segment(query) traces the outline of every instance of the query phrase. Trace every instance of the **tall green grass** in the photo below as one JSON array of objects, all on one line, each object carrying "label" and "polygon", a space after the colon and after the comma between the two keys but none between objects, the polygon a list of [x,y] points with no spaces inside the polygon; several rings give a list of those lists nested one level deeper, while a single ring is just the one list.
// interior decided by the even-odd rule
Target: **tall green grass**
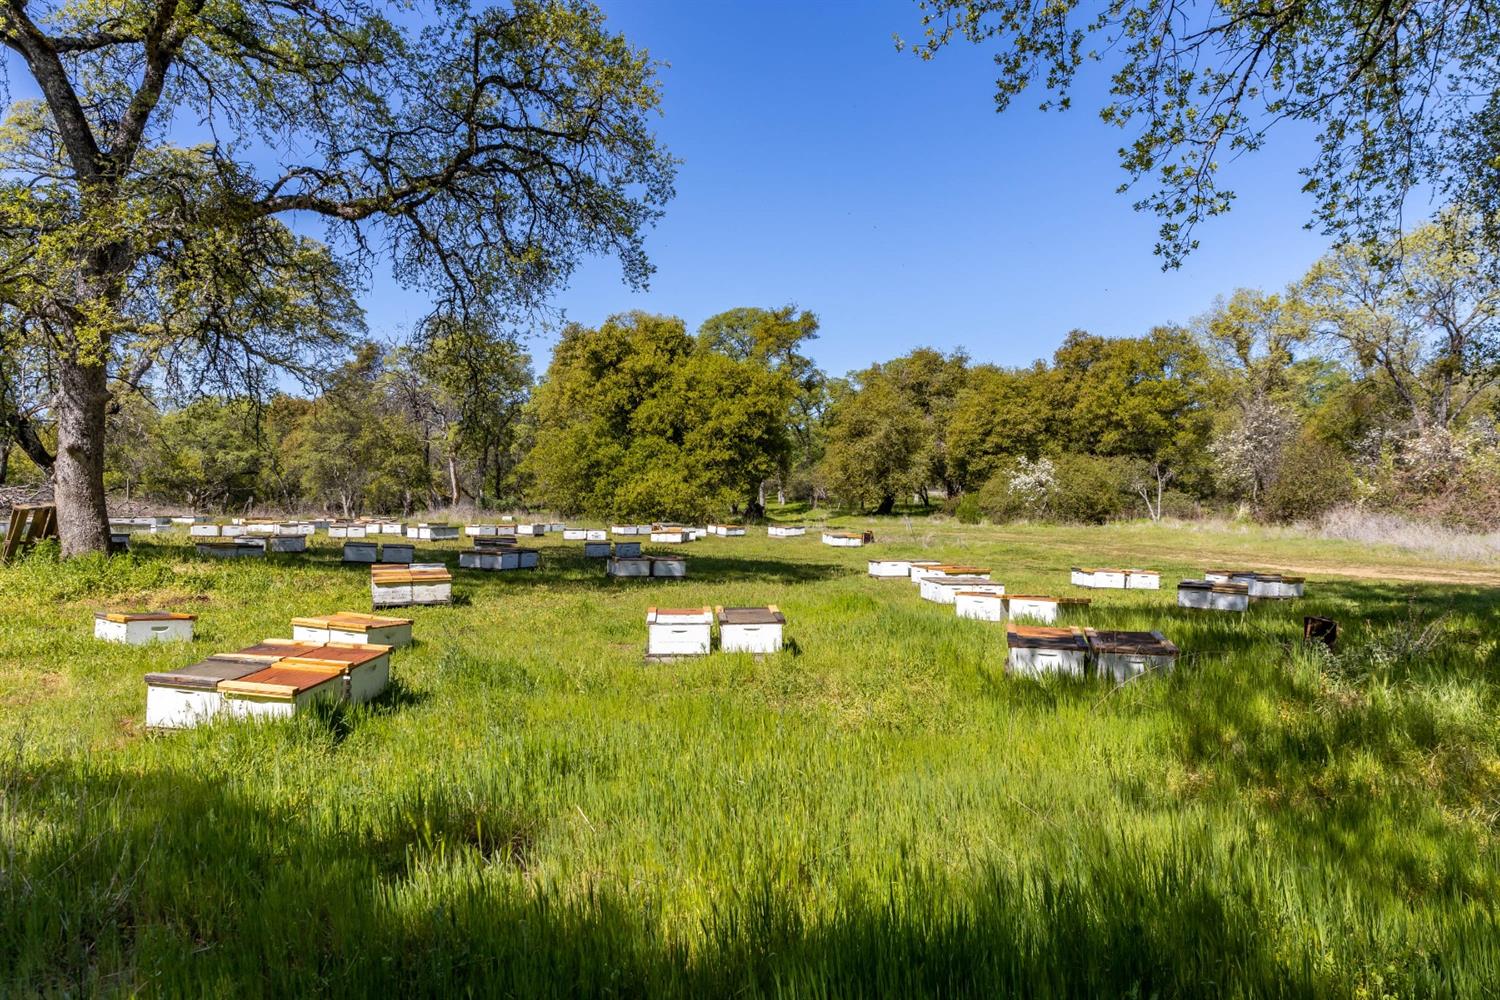
[{"label": "tall green grass", "polygon": [[[864,578],[866,551],[825,548],[814,539],[710,539],[687,547],[692,577],[684,582],[608,581],[561,543],[548,542],[537,574],[455,574],[456,607],[414,609],[418,644],[396,656],[394,688],[378,703],[273,725],[223,724],[161,737],[142,733],[143,673],[286,631],[290,616],[366,606],[367,573],[341,566],[327,541],[306,556],[211,564],[174,537],[141,539],[130,557],[60,564],[44,550],[0,574],[0,857],[0,992],[285,995],[964,995],[1484,996],[1500,990],[1499,733],[1494,599],[1488,590],[1313,577],[1308,600],[1227,616],[1176,610],[1172,593],[1101,592],[1075,623],[1163,630],[1186,651],[1179,671],[1120,686],[1007,677],[1002,629],[920,601],[912,585]],[[969,529],[884,522],[877,552],[985,561],[1014,592],[1068,592],[1066,567],[1112,551],[1175,576],[1201,573],[1206,551],[1339,567],[1383,558],[1353,545],[1140,529]],[[645,607],[771,602],[785,609],[795,650],[761,660],[739,656],[643,665]],[[105,605],[168,606],[200,612],[194,644],[136,649],[95,644],[88,612]],[[1337,654],[1301,648],[1300,615],[1329,614],[1347,625]]]}]

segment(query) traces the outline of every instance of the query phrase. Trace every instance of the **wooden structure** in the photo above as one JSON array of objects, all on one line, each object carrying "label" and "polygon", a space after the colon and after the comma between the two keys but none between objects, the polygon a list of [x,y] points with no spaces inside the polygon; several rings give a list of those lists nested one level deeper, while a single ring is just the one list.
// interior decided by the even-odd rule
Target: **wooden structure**
[{"label": "wooden structure", "polygon": [[8,528],[5,536],[3,552],[0,552],[0,562],[7,562],[21,551],[44,539],[58,539],[55,504],[19,504],[12,507]]}]

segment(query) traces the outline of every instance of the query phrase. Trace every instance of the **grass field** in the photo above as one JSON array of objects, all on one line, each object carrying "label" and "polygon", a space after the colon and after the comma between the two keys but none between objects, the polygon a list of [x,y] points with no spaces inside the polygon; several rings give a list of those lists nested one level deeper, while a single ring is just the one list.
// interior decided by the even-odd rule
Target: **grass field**
[{"label": "grass field", "polygon": [[[291,616],[368,608],[368,576],[320,536],[309,554],[221,564],[196,559],[185,538],[138,536],[132,556],[60,565],[44,552],[0,573],[0,992],[177,995],[949,995],[1482,996],[1500,993],[1500,675],[1494,567],[1246,530],[1151,527],[994,528],[883,520],[874,549],[832,549],[807,539],[709,539],[687,546],[689,581],[609,581],[569,543],[545,539],[540,572],[490,575],[455,571],[456,607],[415,609],[417,645],[396,655],[393,689],[375,705],[272,725],[221,725],[160,737],[143,732],[144,674],[289,631]],[[1003,626],[959,620],[906,584],[865,578],[864,560],[883,555],[982,561],[1014,592],[1067,594],[1070,563],[1133,564],[1163,570],[1163,592],[1100,592],[1075,624],[1161,629],[1185,651],[1179,670],[1123,686],[1007,677]],[[795,649],[760,661],[738,655],[649,667],[642,663],[647,606],[778,603]],[[1176,610],[1170,583],[1219,563],[1302,569],[1310,596],[1229,616]],[[112,648],[91,639],[91,611],[104,607],[196,610],[199,638],[191,647]],[[1301,615],[1330,615],[1346,625],[1337,656],[1301,648]]]}]

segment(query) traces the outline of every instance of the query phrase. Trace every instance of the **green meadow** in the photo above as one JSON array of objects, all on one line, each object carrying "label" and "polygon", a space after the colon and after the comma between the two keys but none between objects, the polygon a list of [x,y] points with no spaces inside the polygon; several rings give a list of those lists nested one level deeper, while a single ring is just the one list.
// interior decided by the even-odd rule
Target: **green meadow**
[{"label": "green meadow", "polygon": [[[61,562],[41,549],[0,574],[0,994],[515,996],[1185,995],[1335,997],[1482,996],[1500,993],[1500,674],[1494,568],[1250,529],[1123,525],[1097,528],[981,527],[881,518],[872,549],[830,549],[815,537],[708,539],[687,545],[688,581],[608,580],[577,544],[542,538],[543,568],[531,573],[454,572],[455,606],[414,609],[416,645],[395,655],[392,687],[378,703],[270,724],[222,724],[161,736],[144,731],[144,674],[288,632],[291,616],[368,609],[368,569],[341,565],[335,543],[319,535],[307,555],[227,562],[198,559],[184,535],[137,536],[130,556]],[[887,556],[981,562],[1012,592],[1082,594],[1067,583],[1070,564],[1137,565],[1163,571],[1162,592],[1099,591],[1072,624],[1161,630],[1184,650],[1178,670],[1122,685],[1006,676],[1004,629],[920,600],[910,582],[868,579],[864,561]],[[646,608],[769,603],[787,613],[789,649],[765,660],[736,655],[645,665]],[[1216,564],[1301,571],[1309,597],[1225,615],[1176,609],[1172,584]],[[197,641],[137,649],[95,642],[90,615],[104,608],[195,610]],[[1337,618],[1345,628],[1336,653],[1302,647],[1302,615]],[[456,565],[456,545],[419,547]]]}]

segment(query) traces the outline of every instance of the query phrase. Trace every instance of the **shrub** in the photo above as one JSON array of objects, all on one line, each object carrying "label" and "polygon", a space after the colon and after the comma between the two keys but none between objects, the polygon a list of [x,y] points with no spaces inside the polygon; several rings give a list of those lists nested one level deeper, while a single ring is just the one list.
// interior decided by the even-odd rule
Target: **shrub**
[{"label": "shrub", "polygon": [[971,492],[963,495],[954,507],[953,514],[961,524],[977,524],[981,521],[983,513],[978,496]]},{"label": "shrub", "polygon": [[1056,520],[1092,524],[1103,523],[1120,514],[1129,498],[1127,494],[1128,474],[1121,460],[1084,455],[1064,455],[1055,460],[1055,481],[1050,505],[1052,515]]},{"label": "shrub", "polygon": [[1266,494],[1265,513],[1270,519],[1284,522],[1311,519],[1350,499],[1353,493],[1354,479],[1351,465],[1340,451],[1327,443],[1304,433],[1283,451],[1275,479]]}]

